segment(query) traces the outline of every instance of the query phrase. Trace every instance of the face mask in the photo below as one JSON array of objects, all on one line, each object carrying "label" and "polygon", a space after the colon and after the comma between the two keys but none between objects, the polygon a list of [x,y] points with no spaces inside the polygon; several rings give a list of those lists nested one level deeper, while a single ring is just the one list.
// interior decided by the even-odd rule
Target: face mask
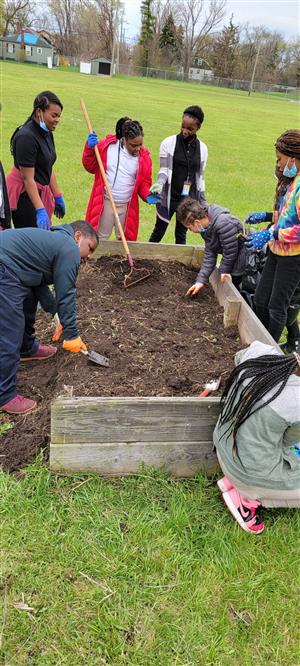
[{"label": "face mask", "polygon": [[[49,132],[49,130],[47,126],[46,125],[45,121],[43,119],[40,119],[39,124],[40,126],[44,131]],[[42,118],[42,114],[41,117]]]},{"label": "face mask", "polygon": [[288,167],[288,163],[286,163],[286,164],[283,171],[283,175],[289,178],[294,178],[297,174],[297,168],[295,164],[295,163],[291,166],[293,167]]},{"label": "face mask", "polygon": [[203,233],[206,232],[207,228],[206,228],[202,226],[200,227],[199,227],[198,231],[199,233]]}]

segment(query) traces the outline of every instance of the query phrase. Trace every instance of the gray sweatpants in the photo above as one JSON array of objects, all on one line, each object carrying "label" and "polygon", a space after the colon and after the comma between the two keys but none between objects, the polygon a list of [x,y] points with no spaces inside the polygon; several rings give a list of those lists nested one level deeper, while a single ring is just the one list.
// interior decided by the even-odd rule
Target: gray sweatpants
[{"label": "gray sweatpants", "polygon": [[232,474],[228,473],[223,463],[218,456],[219,463],[224,474],[233,485],[245,499],[258,500],[265,508],[300,508],[300,488],[292,490],[282,490],[250,486],[246,485],[235,478]]}]

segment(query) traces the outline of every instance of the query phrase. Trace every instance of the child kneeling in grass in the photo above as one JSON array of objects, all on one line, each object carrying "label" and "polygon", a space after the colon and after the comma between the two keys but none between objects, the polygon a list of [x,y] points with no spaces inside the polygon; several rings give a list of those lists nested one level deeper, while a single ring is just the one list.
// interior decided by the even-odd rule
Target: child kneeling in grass
[{"label": "child kneeling in grass", "polygon": [[227,208],[214,204],[205,207],[198,201],[188,197],[178,206],[177,215],[182,225],[194,233],[200,233],[205,242],[205,250],[203,262],[195,283],[189,289],[186,295],[193,296],[207,284],[210,276],[217,264],[218,254],[223,255],[219,268],[222,283],[227,279],[232,279],[233,284],[238,288],[241,281],[245,264],[246,250],[243,237],[243,226],[239,219],[233,216]]},{"label": "child kneeling in grass", "polygon": [[228,378],[221,400],[221,412],[213,437],[220,465],[225,476],[217,482],[227,507],[243,530],[257,534],[263,531],[264,525],[258,513],[261,506],[265,507],[300,508],[300,417],[299,406],[300,384],[300,356],[295,352],[287,357],[271,346],[255,341],[245,350],[238,351],[235,358],[236,367]]}]

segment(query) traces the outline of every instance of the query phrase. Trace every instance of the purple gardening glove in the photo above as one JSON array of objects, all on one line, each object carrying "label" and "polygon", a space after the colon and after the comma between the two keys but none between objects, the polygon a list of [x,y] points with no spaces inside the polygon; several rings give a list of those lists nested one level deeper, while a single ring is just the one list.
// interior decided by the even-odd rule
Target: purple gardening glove
[{"label": "purple gardening glove", "polygon": [[51,223],[50,219],[47,212],[45,208],[44,207],[42,208],[36,209],[36,217],[37,227],[41,229],[48,230],[50,229]]}]

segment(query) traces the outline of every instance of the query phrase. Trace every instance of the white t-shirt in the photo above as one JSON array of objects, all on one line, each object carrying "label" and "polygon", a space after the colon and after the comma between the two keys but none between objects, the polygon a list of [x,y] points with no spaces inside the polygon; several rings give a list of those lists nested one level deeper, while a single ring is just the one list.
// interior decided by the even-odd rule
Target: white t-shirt
[{"label": "white t-shirt", "polygon": [[[107,155],[107,166],[106,173],[115,203],[122,204],[129,202],[133,193],[138,167],[139,158],[130,154],[125,146],[124,146],[118,141],[109,145]],[[119,165],[118,162],[118,155],[119,157]]]}]

